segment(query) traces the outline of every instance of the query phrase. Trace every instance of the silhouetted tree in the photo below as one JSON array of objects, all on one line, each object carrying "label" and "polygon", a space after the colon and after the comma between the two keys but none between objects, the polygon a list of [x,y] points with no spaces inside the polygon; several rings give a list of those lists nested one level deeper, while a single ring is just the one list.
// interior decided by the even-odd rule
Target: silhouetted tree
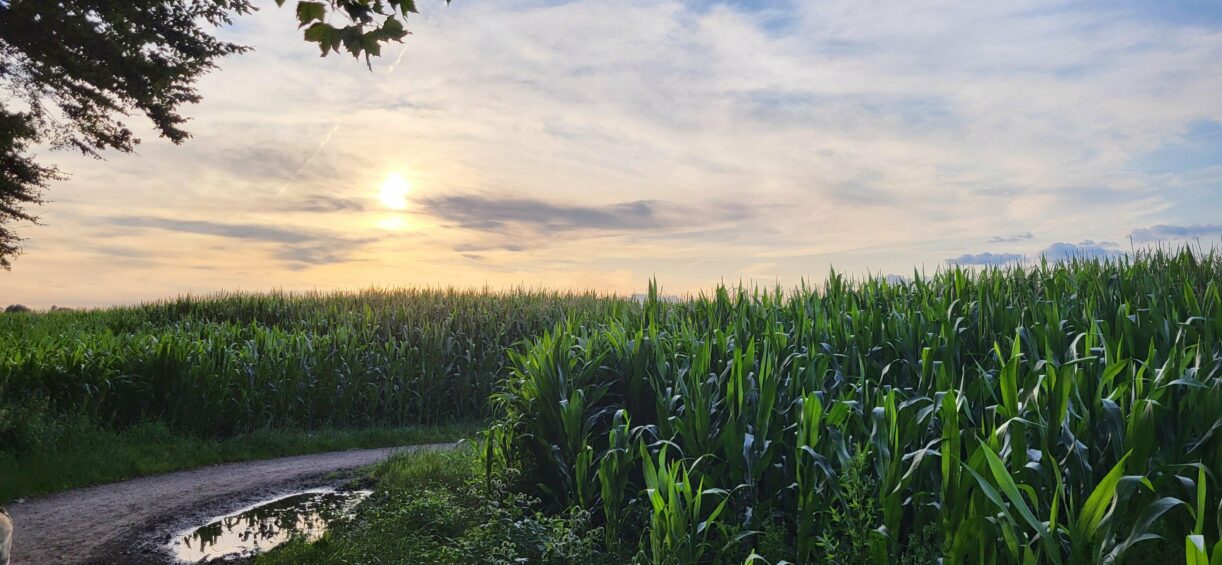
[{"label": "silhouetted tree", "polygon": [[[96,158],[107,149],[129,152],[140,142],[122,120],[136,112],[149,118],[160,134],[177,145],[190,137],[178,108],[201,99],[195,87],[198,77],[214,68],[219,58],[246,51],[247,47],[217,39],[211,32],[254,10],[249,0],[0,0],[0,267],[9,268],[11,259],[20,252],[20,240],[12,226],[19,221],[37,221],[27,208],[42,202],[41,195],[50,182],[63,176],[54,166],[40,164],[30,152],[31,145],[44,144],[53,149],[73,149]],[[306,41],[318,44],[324,56],[342,49],[356,57],[379,56],[382,42],[399,41],[407,34],[403,24],[408,14],[416,11],[414,0],[327,0],[296,2],[296,13]],[[340,13],[343,25],[329,23],[331,13]]]}]

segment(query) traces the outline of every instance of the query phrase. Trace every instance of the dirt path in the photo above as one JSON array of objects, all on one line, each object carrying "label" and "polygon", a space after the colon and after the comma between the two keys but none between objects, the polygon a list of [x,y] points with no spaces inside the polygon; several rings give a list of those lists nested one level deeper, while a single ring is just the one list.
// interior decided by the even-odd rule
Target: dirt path
[{"label": "dirt path", "polygon": [[143,563],[164,561],[151,545],[160,537],[168,541],[168,533],[202,519],[236,509],[271,495],[338,481],[332,473],[376,463],[396,451],[449,448],[454,444],[432,444],[418,446],[333,452],[276,459],[226,464],[74,490],[7,506],[15,525],[12,556],[14,565],[42,565],[76,563]]}]

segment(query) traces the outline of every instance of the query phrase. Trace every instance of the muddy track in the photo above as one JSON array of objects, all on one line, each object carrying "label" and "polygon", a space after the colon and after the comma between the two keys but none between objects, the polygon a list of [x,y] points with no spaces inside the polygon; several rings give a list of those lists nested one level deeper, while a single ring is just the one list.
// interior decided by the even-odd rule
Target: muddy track
[{"label": "muddy track", "polygon": [[83,563],[120,563],[125,564],[166,563],[169,557],[159,550],[171,533],[201,522],[206,518],[237,509],[259,500],[305,488],[336,484],[345,480],[344,472],[380,461],[394,452],[419,449],[446,449],[455,444],[431,444],[418,446],[333,452],[257,461],[226,464],[79,489],[9,505],[8,509],[14,520],[13,565],[41,565]]}]

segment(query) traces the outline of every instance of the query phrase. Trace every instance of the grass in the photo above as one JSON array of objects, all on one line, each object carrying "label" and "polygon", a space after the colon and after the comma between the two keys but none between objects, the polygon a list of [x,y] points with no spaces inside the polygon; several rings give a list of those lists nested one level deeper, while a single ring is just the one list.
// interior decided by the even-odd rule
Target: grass
[{"label": "grass", "polygon": [[84,425],[59,430],[56,442],[29,453],[13,454],[0,451],[0,503],[26,497],[42,495],[73,488],[215,464],[330,451],[452,441],[473,435],[480,427],[479,423],[389,428],[327,429],[312,431],[265,429],[223,439],[205,439],[173,433],[164,423],[148,423],[117,431]]},{"label": "grass", "polygon": [[357,518],[333,525],[321,539],[311,544],[297,539],[255,558],[258,565],[351,564],[382,563],[488,564],[551,563],[558,564],[615,562],[619,559],[598,549],[600,531],[588,527],[588,517],[581,513],[554,517],[540,512],[541,504],[516,493],[505,481],[513,478],[502,474],[486,482],[480,451],[471,445],[451,451],[401,453],[373,469],[375,493],[358,507]]}]

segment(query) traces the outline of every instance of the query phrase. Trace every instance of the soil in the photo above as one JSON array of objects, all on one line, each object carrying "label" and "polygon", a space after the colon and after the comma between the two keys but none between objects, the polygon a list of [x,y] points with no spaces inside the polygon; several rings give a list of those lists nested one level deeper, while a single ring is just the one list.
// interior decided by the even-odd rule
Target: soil
[{"label": "soil", "polygon": [[173,563],[172,558],[165,549],[173,533],[265,499],[309,488],[340,485],[355,476],[354,469],[375,463],[395,452],[419,449],[446,449],[455,444],[431,444],[418,446],[333,452],[220,465],[74,490],[8,505],[14,524],[12,565],[42,565],[83,563],[137,565]]}]

